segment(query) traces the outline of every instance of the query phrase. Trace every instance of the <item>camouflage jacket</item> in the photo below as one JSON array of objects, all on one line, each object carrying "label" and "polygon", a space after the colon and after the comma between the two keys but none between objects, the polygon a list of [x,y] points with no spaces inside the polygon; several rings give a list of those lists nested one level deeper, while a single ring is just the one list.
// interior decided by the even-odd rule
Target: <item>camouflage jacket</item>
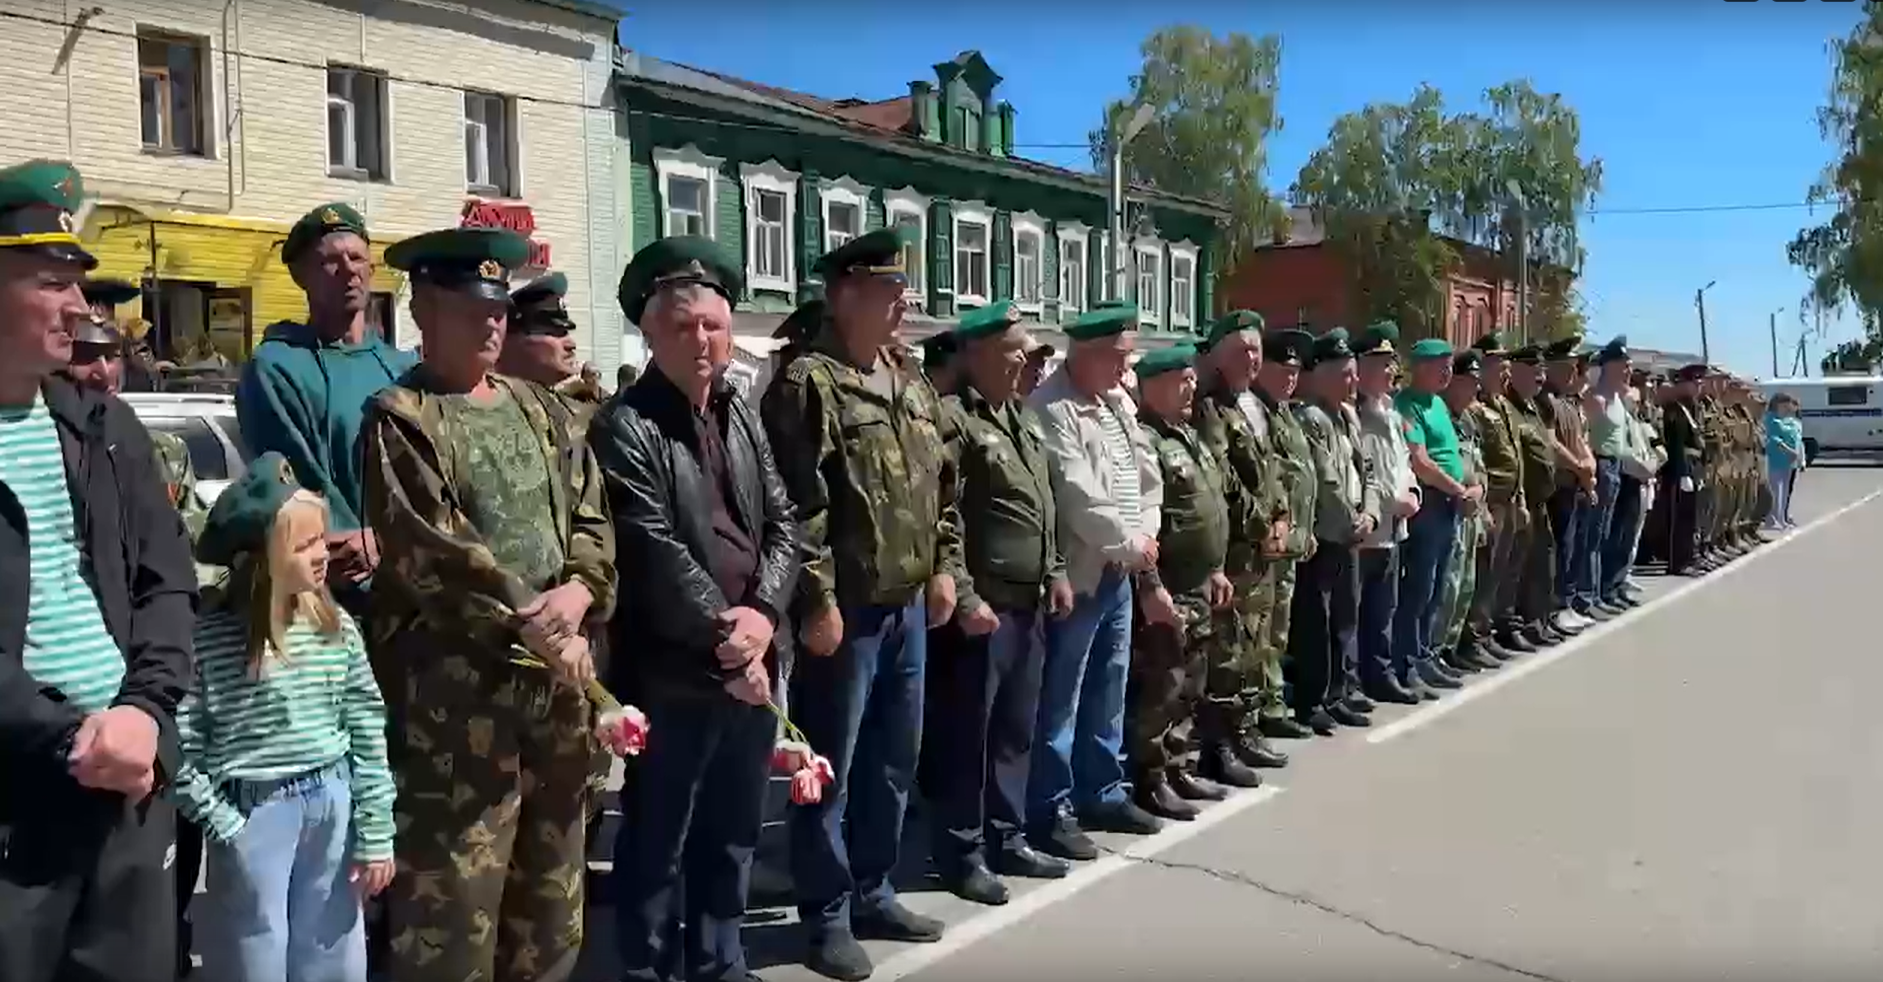
[{"label": "camouflage jacket", "polygon": [[1162,584],[1173,596],[1200,591],[1212,574],[1223,571],[1230,543],[1232,525],[1227,486],[1233,479],[1188,423],[1171,423],[1148,411],[1140,411],[1139,420],[1151,437],[1163,481],[1163,499],[1158,544],[1158,574]]},{"label": "camouflage jacket", "polygon": [[957,393],[943,398],[943,434],[948,456],[943,478],[956,486],[947,496],[955,497],[962,526],[965,569],[956,573],[957,598],[964,609],[979,599],[998,609],[1035,610],[1050,582],[1066,579],[1066,565],[1057,541],[1057,517],[1041,427],[1035,413],[1017,398],[1005,405],[994,405],[965,382]]},{"label": "camouflage jacket", "polygon": [[[1260,439],[1237,401],[1238,395],[1218,386],[1209,391],[1199,392],[1195,402],[1195,425],[1199,436],[1233,480],[1226,482],[1232,526],[1226,569],[1233,574],[1251,572],[1262,559],[1280,558],[1263,556],[1261,550],[1272,523],[1288,519],[1289,507],[1284,493],[1282,460],[1273,452],[1272,422],[1265,439]],[[1260,405],[1260,397],[1253,395],[1261,412],[1267,408]]]},{"label": "camouflage jacket", "polygon": [[171,503],[182,517],[192,545],[201,534],[208,509],[196,492],[196,478],[186,442],[179,436],[168,431],[151,430],[150,435],[169,494]]},{"label": "camouflage jacket", "polygon": [[1318,482],[1312,446],[1294,413],[1292,404],[1278,403],[1259,391],[1257,395],[1268,418],[1267,434],[1253,434],[1257,447],[1276,462],[1277,501],[1290,525],[1281,559],[1301,559],[1311,554],[1315,549],[1314,524],[1317,516]]},{"label": "camouflage jacket", "polygon": [[[388,701],[405,692],[405,686],[388,683],[421,672],[448,653],[484,669],[519,652],[518,609],[532,601],[536,593],[499,564],[461,507],[460,481],[469,466],[463,434],[454,432],[439,397],[430,391],[422,364],[369,402],[362,430],[365,514],[383,552],[380,567],[373,579],[368,649]],[[541,449],[551,477],[552,506],[566,559],[558,582],[580,581],[592,592],[591,622],[607,617],[616,587],[613,537],[601,473],[585,439],[585,428],[565,403],[540,385],[495,375],[494,384],[507,390],[541,437]]]},{"label": "camouflage jacket", "polygon": [[871,388],[869,375],[846,360],[833,331],[824,331],[774,379],[762,397],[761,412],[786,488],[798,510],[804,563],[797,590],[800,615],[837,605],[841,608],[906,604],[916,597],[932,575],[963,569],[958,515],[951,485],[941,482],[946,456],[940,429],[941,402],[914,361],[894,345],[881,349],[893,376],[893,396],[887,398]]},{"label": "camouflage jacket", "polygon": [[596,379],[580,374],[576,374],[564,379],[552,387],[552,391],[579,408],[584,408],[590,413],[608,397]]},{"label": "camouflage jacket", "polygon": [[1524,507],[1524,459],[1520,429],[1522,424],[1515,408],[1505,396],[1498,394],[1477,401],[1467,410],[1465,416],[1478,431],[1478,450],[1482,463],[1480,473],[1488,505]]},{"label": "camouflage jacket", "polygon": [[1540,392],[1528,400],[1512,391],[1505,400],[1513,413],[1512,420],[1522,464],[1521,479],[1526,507],[1534,509],[1545,505],[1555,490],[1557,465],[1553,441],[1553,431],[1541,407],[1545,395]]},{"label": "camouflage jacket", "polygon": [[1295,414],[1312,450],[1317,487],[1314,532],[1317,538],[1337,544],[1355,544],[1354,526],[1363,515],[1371,515],[1377,523],[1382,511],[1377,482],[1372,473],[1372,463],[1360,450],[1357,421],[1348,407],[1330,407],[1311,402],[1300,402],[1295,405]]}]

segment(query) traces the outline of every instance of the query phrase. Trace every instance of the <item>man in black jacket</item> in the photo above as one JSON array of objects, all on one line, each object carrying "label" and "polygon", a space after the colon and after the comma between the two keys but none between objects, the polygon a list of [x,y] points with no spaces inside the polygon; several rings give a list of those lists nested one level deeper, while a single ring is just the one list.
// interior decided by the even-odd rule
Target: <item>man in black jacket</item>
[{"label": "man in black jacket", "polygon": [[70,361],[74,327],[90,316],[81,283],[97,262],[78,244],[71,212],[83,198],[79,175],[68,165],[35,160],[0,172],[0,978],[12,982],[168,979],[175,966],[171,863],[173,812],[156,794],[179,766],[174,712],[189,677],[195,577],[182,521],[170,504],[148,433],[124,403],[54,376]]},{"label": "man in black jacket", "polygon": [[[760,831],[776,725],[769,706],[793,633],[782,623],[799,569],[797,523],[760,422],[723,375],[731,354],[731,299],[740,292],[740,273],[711,240],[678,236],[658,241],[637,252],[622,276],[619,298],[627,318],[639,326],[652,354],[642,378],[599,411],[588,435],[606,476],[621,568],[634,571],[635,587],[623,591],[611,632],[612,675],[622,695],[645,711],[652,736],[623,793],[625,819],[617,842],[618,942],[627,979],[745,980],[748,976],[740,935],[751,863]],[[685,950],[668,950],[677,921],[676,890],[684,905]]]}]

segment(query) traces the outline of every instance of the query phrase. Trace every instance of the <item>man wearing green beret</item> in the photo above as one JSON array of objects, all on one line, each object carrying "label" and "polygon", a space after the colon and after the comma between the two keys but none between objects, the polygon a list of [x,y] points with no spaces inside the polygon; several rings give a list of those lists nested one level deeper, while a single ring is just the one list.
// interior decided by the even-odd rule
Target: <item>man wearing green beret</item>
[{"label": "man wearing green beret", "polygon": [[390,978],[566,977],[582,939],[585,807],[594,738],[585,687],[596,674],[587,639],[588,623],[607,614],[615,591],[614,542],[599,469],[569,404],[541,386],[496,373],[509,307],[508,273],[527,258],[527,241],[506,229],[446,229],[403,240],[387,251],[387,262],[410,277],[412,315],[422,333],[424,360],[399,382],[373,396],[363,421],[364,517],[377,534],[387,574],[373,578],[367,647],[388,706],[390,756],[400,784],[397,806],[399,874],[387,896]]},{"label": "man wearing green beret", "polygon": [[1370,719],[1344,705],[1348,702],[1349,652],[1353,652],[1359,605],[1356,548],[1378,525],[1381,512],[1380,486],[1360,447],[1360,426],[1353,406],[1357,391],[1356,365],[1346,330],[1336,327],[1313,341],[1305,400],[1293,409],[1312,450],[1318,486],[1315,527],[1316,549],[1299,565],[1288,665],[1292,707],[1297,721],[1316,733],[1330,736],[1342,722],[1334,716],[1334,707],[1355,726],[1369,725]]},{"label": "man wearing green beret", "polygon": [[1266,407],[1252,388],[1263,367],[1263,321],[1254,311],[1234,311],[1212,324],[1205,338],[1206,351],[1198,361],[1199,391],[1194,401],[1197,435],[1219,460],[1230,479],[1224,480],[1233,526],[1225,570],[1235,588],[1234,605],[1241,636],[1237,643],[1212,648],[1227,659],[1207,667],[1205,700],[1196,708],[1203,729],[1223,736],[1200,747],[1197,772],[1208,780],[1239,787],[1257,787],[1261,778],[1252,768],[1285,766],[1288,756],[1270,746],[1254,721],[1263,673],[1262,647],[1276,613],[1276,594],[1282,558],[1291,527]]},{"label": "man wearing green beret", "polygon": [[75,978],[146,979],[170,972],[176,961],[171,859],[175,814],[164,791],[181,766],[176,713],[189,681],[196,586],[189,548],[146,429],[128,406],[100,388],[73,384],[74,330],[90,320],[84,277],[97,263],[79,242],[74,214],[84,200],[83,180],[69,164],[39,160],[0,169],[0,499],[0,609],[6,612],[0,632],[0,837],[8,860],[0,863],[0,977],[10,982],[51,982]]},{"label": "man wearing green beret", "polygon": [[244,368],[234,397],[245,444],[252,453],[281,452],[305,486],[324,497],[331,508],[329,580],[338,601],[357,618],[364,620],[367,589],[380,554],[374,531],[363,522],[359,441],[366,404],[376,393],[397,381],[418,360],[412,353],[399,350],[372,330],[368,316],[375,265],[364,219],[352,206],[337,201],[313,209],[294,224],[281,247],[282,260],[308,301],[307,323],[282,321],[268,327]]},{"label": "man wearing green beret", "polygon": [[959,384],[943,400],[943,432],[949,463],[943,478],[955,481],[963,530],[965,567],[955,571],[958,604],[953,622],[932,629],[920,782],[931,807],[932,857],[944,884],[959,896],[985,904],[1006,903],[1009,891],[994,874],[1052,878],[1068,873],[1064,861],[1037,852],[1024,837],[1025,791],[1032,753],[1047,624],[1071,613],[1073,599],[1060,546],[1049,470],[1040,422],[1018,392],[1029,338],[1012,301],[1002,300],[964,314],[951,334],[958,342]]},{"label": "man wearing green beret", "polygon": [[1530,648],[1554,644],[1583,629],[1581,624],[1571,624],[1555,606],[1557,568],[1555,535],[1552,520],[1560,454],[1548,411],[1542,373],[1543,347],[1533,344],[1512,351],[1508,395],[1514,413],[1523,465],[1524,496],[1529,515],[1526,534],[1519,548],[1522,585],[1516,588],[1514,637]]},{"label": "man wearing green beret", "polygon": [[[1402,547],[1407,520],[1417,512],[1420,499],[1403,420],[1393,403],[1400,368],[1399,327],[1390,321],[1368,326],[1354,345],[1357,375],[1356,413],[1360,422],[1362,454],[1371,462],[1381,490],[1383,506],[1382,521],[1360,545],[1356,559],[1359,581],[1359,610],[1355,644],[1358,682],[1365,697],[1391,703],[1414,704],[1430,691],[1421,686],[1404,686],[1394,665],[1393,622],[1398,605]],[[1365,702],[1344,707],[1351,711],[1367,711]],[[1338,720],[1342,706],[1329,711]]]},{"label": "man wearing green beret", "polygon": [[1492,331],[1480,337],[1471,348],[1479,357],[1478,394],[1467,410],[1478,436],[1478,449],[1482,464],[1479,473],[1484,490],[1484,540],[1476,551],[1473,574],[1474,588],[1469,607],[1467,633],[1478,653],[1502,662],[1534,647],[1517,636],[1515,612],[1516,587],[1522,580],[1523,541],[1528,528],[1528,506],[1524,493],[1524,465],[1519,418],[1509,400],[1510,356],[1500,332]]},{"label": "man wearing green beret", "polygon": [[940,939],[943,922],[908,910],[897,897],[889,876],[897,864],[905,806],[919,755],[928,628],[954,619],[956,594],[952,572],[961,568],[960,517],[941,479],[945,464],[939,396],[896,340],[906,308],[903,257],[908,231],[898,228],[866,233],[820,258],[814,268],[826,286],[827,318],[802,354],[764,392],[761,411],[783,479],[798,512],[805,562],[793,608],[805,654],[794,667],[790,702],[794,719],[814,748],[829,757],[836,779],[819,802],[793,808],[792,876],[809,942],[807,966],[834,979],[861,979],[872,971],[859,937],[928,943]]},{"label": "man wearing green beret", "polygon": [[[1502,661],[1481,650],[1479,638],[1467,631],[1467,614],[1478,586],[1477,556],[1487,533],[1488,512],[1483,507],[1461,518],[1445,568],[1445,577],[1439,588],[1438,613],[1433,638],[1439,662],[1459,673],[1472,673],[1497,667]],[[1483,487],[1483,460],[1478,416],[1473,412],[1481,386],[1483,356],[1473,347],[1453,355],[1452,376],[1442,396],[1455,424],[1465,485]]]},{"label": "man wearing green beret", "polygon": [[1421,507],[1408,521],[1406,542],[1402,548],[1400,602],[1394,618],[1393,658],[1402,684],[1440,689],[1459,688],[1460,680],[1437,659],[1436,635],[1439,624],[1442,589],[1461,519],[1476,514],[1482,501],[1482,486],[1467,482],[1454,421],[1442,395],[1451,379],[1453,351],[1447,341],[1428,337],[1411,346],[1409,382],[1395,402],[1404,423],[1412,470],[1420,485]]},{"label": "man wearing green beret", "polygon": [[[1192,721],[1203,676],[1212,666],[1230,663],[1241,633],[1234,603],[1234,589],[1224,570],[1232,528],[1226,484],[1231,478],[1189,423],[1195,389],[1194,349],[1180,345],[1147,352],[1133,367],[1140,381],[1140,420],[1150,437],[1163,482],[1156,591],[1171,602],[1140,605],[1135,623],[1129,678],[1126,751],[1131,766],[1134,799],[1140,808],[1162,818],[1188,822],[1200,813],[1191,800],[1219,800],[1227,795],[1223,787],[1194,777],[1183,761],[1181,728]],[[1204,746],[1224,747],[1234,734],[1224,729],[1228,716],[1207,714],[1195,720],[1196,736]]]},{"label": "man wearing green beret", "polygon": [[1090,860],[1100,855],[1086,829],[1146,835],[1157,830],[1159,820],[1132,802],[1121,761],[1133,610],[1141,606],[1166,623],[1175,616],[1156,570],[1162,477],[1150,441],[1122,384],[1134,346],[1139,311],[1126,303],[1103,302],[1064,328],[1070,343],[1064,364],[1028,398],[1043,426],[1068,576],[1076,598],[1071,615],[1049,625],[1034,751],[1028,786],[1029,839],[1041,850],[1065,859]]},{"label": "man wearing green beret", "polygon": [[580,416],[591,414],[604,398],[599,382],[578,366],[575,324],[566,308],[567,277],[558,271],[541,276],[511,292],[511,307],[498,369],[501,373],[545,386],[568,400]]}]

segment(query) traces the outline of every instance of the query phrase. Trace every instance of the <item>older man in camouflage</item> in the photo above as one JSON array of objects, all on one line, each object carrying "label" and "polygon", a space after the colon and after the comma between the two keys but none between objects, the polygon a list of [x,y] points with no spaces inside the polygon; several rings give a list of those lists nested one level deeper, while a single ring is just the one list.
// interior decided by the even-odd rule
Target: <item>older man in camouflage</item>
[{"label": "older man in camouflage", "polygon": [[383,545],[385,574],[373,580],[368,649],[389,711],[389,751],[399,785],[397,809],[399,871],[388,898],[390,978],[401,980],[562,980],[571,978],[584,936],[584,810],[594,736],[584,687],[594,676],[583,625],[612,604],[614,545],[601,476],[581,424],[565,402],[539,385],[495,374],[509,302],[505,275],[528,254],[522,238],[505,230],[451,229],[406,239],[388,251],[387,261],[411,276],[413,315],[423,335],[424,362],[371,400],[363,425],[365,517]]},{"label": "older man in camouflage", "polygon": [[1284,695],[1284,659],[1290,644],[1293,604],[1299,565],[1313,555],[1318,544],[1314,534],[1319,487],[1312,446],[1293,410],[1297,385],[1314,337],[1297,328],[1266,332],[1263,339],[1263,363],[1256,376],[1257,405],[1250,407],[1251,432],[1257,446],[1275,461],[1278,489],[1277,502],[1288,525],[1276,554],[1270,558],[1276,586],[1274,607],[1265,632],[1255,641],[1257,672],[1255,700],[1258,733],[1278,740],[1310,737],[1312,731],[1291,717]]},{"label": "older man in camouflage", "polygon": [[1479,653],[1501,661],[1535,648],[1518,636],[1519,625],[1515,616],[1516,589],[1523,577],[1524,544],[1530,512],[1524,491],[1524,465],[1519,421],[1507,393],[1510,373],[1509,356],[1500,333],[1492,332],[1480,337],[1471,349],[1479,356],[1480,371],[1473,379],[1479,386],[1478,396],[1466,413],[1477,433],[1481,480],[1485,489],[1485,539],[1475,555],[1474,590],[1469,602],[1465,632]]}]

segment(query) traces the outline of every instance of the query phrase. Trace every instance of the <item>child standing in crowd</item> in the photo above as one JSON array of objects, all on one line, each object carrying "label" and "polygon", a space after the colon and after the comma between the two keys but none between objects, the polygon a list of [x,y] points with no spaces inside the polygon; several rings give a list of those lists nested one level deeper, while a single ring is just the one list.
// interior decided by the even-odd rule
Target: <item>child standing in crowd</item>
[{"label": "child standing in crowd", "polygon": [[1802,423],[1797,417],[1799,405],[1796,398],[1786,393],[1778,393],[1770,402],[1764,422],[1765,427],[1768,477],[1773,503],[1765,524],[1770,530],[1796,527],[1790,515],[1791,491],[1797,474],[1806,464],[1802,438]]},{"label": "child standing in crowd", "polygon": [[393,785],[387,764],[384,707],[357,627],[326,588],[328,512],[322,498],[300,489],[284,457],[268,452],[218,498],[208,517],[197,550],[202,561],[231,567],[230,586],[223,600],[201,613],[196,631],[196,685],[178,715],[184,763],[175,786],[180,806],[208,834],[207,885],[199,934],[206,973],[214,981],[358,982],[367,974],[360,900],[381,891],[393,877]]}]

